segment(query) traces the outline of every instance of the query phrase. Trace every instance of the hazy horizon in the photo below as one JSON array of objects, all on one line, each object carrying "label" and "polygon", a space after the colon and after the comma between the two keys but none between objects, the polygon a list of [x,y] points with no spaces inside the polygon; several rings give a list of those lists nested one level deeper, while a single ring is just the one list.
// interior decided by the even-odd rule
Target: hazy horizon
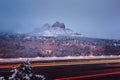
[{"label": "hazy horizon", "polygon": [[71,29],[75,32],[81,33],[83,36],[88,37],[98,38],[113,39],[120,39],[120,4],[120,0],[33,0],[0,0],[0,32],[28,32],[33,31],[34,28],[42,27],[43,25],[47,23],[51,25],[57,21],[62,22],[66,25],[66,27]]}]

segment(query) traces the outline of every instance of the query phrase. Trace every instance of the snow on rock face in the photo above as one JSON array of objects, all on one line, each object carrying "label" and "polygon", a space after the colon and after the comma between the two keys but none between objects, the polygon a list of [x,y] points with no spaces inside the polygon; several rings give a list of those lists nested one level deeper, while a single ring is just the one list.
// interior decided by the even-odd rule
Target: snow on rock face
[{"label": "snow on rock face", "polygon": [[65,24],[63,23],[61,23],[57,21],[58,22],[56,22],[51,26],[54,28],[58,28],[65,29]]},{"label": "snow on rock face", "polygon": [[[57,21],[57,22],[55,22],[53,25],[46,24],[39,28],[37,28],[32,33],[30,33],[30,35],[35,35],[35,36],[78,36],[78,35],[75,34],[71,29],[66,28],[64,23],[61,23]],[[79,35],[79,36],[81,36]]]}]

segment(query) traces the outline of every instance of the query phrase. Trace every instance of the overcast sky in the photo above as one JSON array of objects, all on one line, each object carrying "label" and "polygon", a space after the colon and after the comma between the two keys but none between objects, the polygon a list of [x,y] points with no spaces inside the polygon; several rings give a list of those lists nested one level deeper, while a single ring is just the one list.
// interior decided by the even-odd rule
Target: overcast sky
[{"label": "overcast sky", "polygon": [[59,21],[65,23],[66,27],[70,28],[74,31],[83,34],[83,36],[99,38],[107,38],[120,39],[120,0],[0,0],[0,31],[5,32],[3,31],[16,32],[25,32],[32,31],[34,28],[39,27],[46,23],[52,24],[57,21]]}]

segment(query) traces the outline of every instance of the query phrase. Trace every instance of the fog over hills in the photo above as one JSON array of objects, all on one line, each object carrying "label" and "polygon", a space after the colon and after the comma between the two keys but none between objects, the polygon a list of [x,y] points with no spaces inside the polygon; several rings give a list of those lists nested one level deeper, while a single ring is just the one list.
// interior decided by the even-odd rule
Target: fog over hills
[{"label": "fog over hills", "polygon": [[34,31],[30,33],[28,33],[29,35],[40,36],[81,36],[81,34],[80,33],[76,33],[72,30],[68,28],[67,29],[64,23],[61,23],[57,21],[52,25],[46,24],[45,23],[42,27],[34,29]]}]

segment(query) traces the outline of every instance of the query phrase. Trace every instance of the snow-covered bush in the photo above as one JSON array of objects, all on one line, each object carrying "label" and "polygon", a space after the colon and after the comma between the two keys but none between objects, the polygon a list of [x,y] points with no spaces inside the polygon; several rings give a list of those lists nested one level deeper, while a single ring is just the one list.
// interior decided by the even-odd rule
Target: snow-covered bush
[{"label": "snow-covered bush", "polygon": [[[45,80],[45,79],[44,75],[40,75],[34,74],[32,72],[32,68],[29,61],[28,60],[24,62],[17,67],[13,68],[11,71],[13,74],[7,79],[10,80]],[[5,80],[4,77],[0,77],[0,80]]]},{"label": "snow-covered bush", "polygon": [[0,80],[5,80],[5,78],[4,77],[0,77]]}]

